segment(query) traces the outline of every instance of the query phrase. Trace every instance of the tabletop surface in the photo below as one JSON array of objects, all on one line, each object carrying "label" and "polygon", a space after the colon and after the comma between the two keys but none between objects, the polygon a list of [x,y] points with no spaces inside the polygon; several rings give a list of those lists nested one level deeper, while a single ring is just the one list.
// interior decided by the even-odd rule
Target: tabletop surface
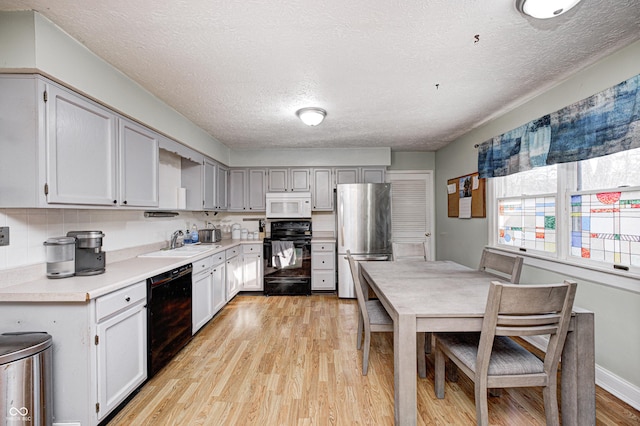
[{"label": "tabletop surface", "polygon": [[484,317],[490,281],[501,280],[493,275],[466,267],[451,261],[426,262],[422,261],[404,261],[402,262],[361,262],[362,273],[379,296],[385,299],[395,312],[402,314],[409,314],[421,317]]}]

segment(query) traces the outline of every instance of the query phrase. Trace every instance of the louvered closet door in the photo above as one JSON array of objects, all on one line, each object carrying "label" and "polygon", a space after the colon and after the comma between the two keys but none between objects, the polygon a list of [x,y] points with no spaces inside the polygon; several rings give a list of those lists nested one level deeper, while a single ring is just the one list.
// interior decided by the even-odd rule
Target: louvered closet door
[{"label": "louvered closet door", "polygon": [[434,241],[432,229],[432,220],[434,216],[433,183],[431,171],[387,171],[387,181],[392,184],[392,236],[394,242],[419,242],[426,241],[429,248],[429,260],[434,260]]}]

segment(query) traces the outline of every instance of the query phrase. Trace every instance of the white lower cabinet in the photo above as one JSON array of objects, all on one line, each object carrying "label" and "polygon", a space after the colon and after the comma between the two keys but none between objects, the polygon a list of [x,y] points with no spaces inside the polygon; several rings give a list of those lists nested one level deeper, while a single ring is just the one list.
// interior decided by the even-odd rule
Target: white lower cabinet
[{"label": "white lower cabinet", "polygon": [[312,290],[335,290],[336,286],[335,251],[335,243],[326,243],[328,242],[316,243],[312,242],[312,253],[311,257],[312,271]]},{"label": "white lower cabinet", "polygon": [[242,272],[243,273],[242,257],[240,251],[240,246],[235,246],[225,251],[226,261],[226,279],[227,301],[230,301],[240,290],[243,280]]},{"label": "white lower cabinet", "polygon": [[213,305],[214,305],[212,268],[213,262],[213,255],[209,257],[193,262],[192,289],[192,333],[194,334],[212,318],[214,314]]},{"label": "white lower cabinet", "polygon": [[126,288],[101,297],[96,300],[96,335],[94,341],[96,349],[97,385],[97,396],[98,402],[96,406],[97,418],[99,422],[130,395],[147,377],[147,321],[146,298],[146,282],[142,281]]},{"label": "white lower cabinet", "polygon": [[220,252],[220,253],[213,255],[213,264],[211,270],[213,288],[213,292],[212,296],[213,300],[213,313],[214,315],[224,307],[227,301],[226,292],[226,273],[225,252]]},{"label": "white lower cabinet", "polygon": [[263,291],[263,258],[262,254],[263,248],[263,244],[245,244],[242,246],[243,256],[243,281],[242,290],[247,291]]}]

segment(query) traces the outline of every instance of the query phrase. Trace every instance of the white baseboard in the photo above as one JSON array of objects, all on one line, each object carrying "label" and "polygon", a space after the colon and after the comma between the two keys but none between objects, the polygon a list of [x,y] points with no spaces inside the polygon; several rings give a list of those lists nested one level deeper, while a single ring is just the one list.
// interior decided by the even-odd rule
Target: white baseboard
[{"label": "white baseboard", "polygon": [[605,369],[596,365],[596,384],[619,399],[632,406],[637,410],[640,410],[640,388],[634,385]]},{"label": "white baseboard", "polygon": [[[637,410],[640,410],[640,388],[630,383],[624,379],[601,367],[596,364],[595,369],[596,384],[606,391],[610,393],[617,398],[630,405]],[[540,350],[546,350],[547,340],[539,336],[534,336],[525,339]]]}]

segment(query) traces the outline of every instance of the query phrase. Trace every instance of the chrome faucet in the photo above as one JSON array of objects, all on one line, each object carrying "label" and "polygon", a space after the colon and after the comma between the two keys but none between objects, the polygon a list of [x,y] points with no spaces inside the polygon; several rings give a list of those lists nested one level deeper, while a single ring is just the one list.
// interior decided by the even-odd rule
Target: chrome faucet
[{"label": "chrome faucet", "polygon": [[169,249],[175,249],[177,245],[177,240],[178,236],[184,235],[182,231],[183,230],[176,230],[172,235],[170,241],[170,245]]}]

